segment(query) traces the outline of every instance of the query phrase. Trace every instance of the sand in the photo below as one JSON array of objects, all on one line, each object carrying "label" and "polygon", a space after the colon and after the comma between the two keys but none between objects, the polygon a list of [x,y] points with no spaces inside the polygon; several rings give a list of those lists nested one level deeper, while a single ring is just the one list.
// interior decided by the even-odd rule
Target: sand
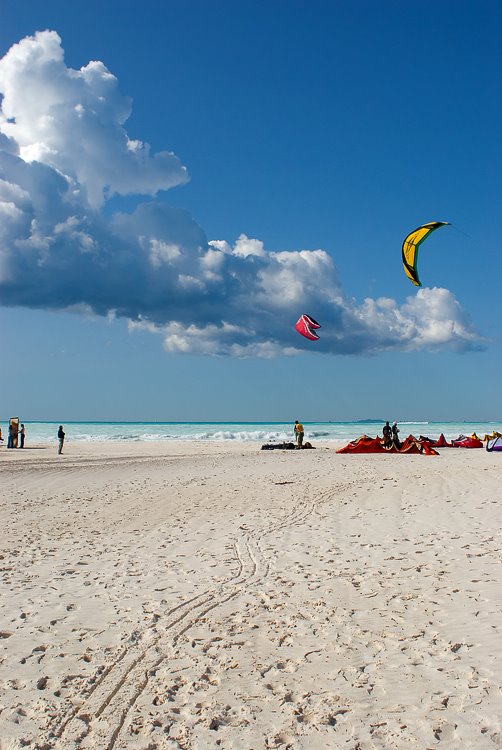
[{"label": "sand", "polygon": [[260,451],[257,444],[159,442],[150,444],[68,443],[61,457],[54,446],[12,451],[1,449],[0,749],[115,750],[214,749],[259,750],[263,748],[319,749],[502,748],[502,511],[500,487],[502,457],[479,450],[442,449],[440,456],[338,456],[333,445],[318,444],[316,451]]}]

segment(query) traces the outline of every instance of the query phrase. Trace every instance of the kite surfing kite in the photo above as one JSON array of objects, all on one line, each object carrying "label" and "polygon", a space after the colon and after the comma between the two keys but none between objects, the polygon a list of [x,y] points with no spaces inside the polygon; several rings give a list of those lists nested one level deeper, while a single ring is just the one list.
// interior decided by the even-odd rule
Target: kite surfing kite
[{"label": "kite surfing kite", "polygon": [[495,437],[487,439],[486,450],[490,452],[494,451],[502,453],[502,437]]},{"label": "kite surfing kite", "polygon": [[315,329],[318,329],[322,326],[307,314],[302,314],[301,316],[295,325],[297,332],[306,338],[313,341],[321,338],[315,333]]},{"label": "kite surfing kite", "polygon": [[404,270],[407,277],[417,286],[422,286],[418,276],[417,267],[418,253],[418,249],[421,243],[435,230],[443,226],[449,225],[449,222],[429,222],[419,227],[409,234],[405,239],[402,246],[402,258]]}]

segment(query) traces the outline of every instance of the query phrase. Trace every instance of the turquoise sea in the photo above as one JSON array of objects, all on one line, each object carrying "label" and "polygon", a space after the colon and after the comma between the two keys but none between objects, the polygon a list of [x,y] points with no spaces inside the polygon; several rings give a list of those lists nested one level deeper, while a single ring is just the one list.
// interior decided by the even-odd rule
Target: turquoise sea
[{"label": "turquoise sea", "polygon": [[[64,427],[67,441],[128,441],[135,442],[161,440],[240,441],[269,442],[293,440],[293,423],[279,422],[75,422],[65,422]],[[502,432],[502,422],[449,422],[403,421],[398,423],[401,438],[411,434],[417,437],[421,435],[436,438],[443,432],[448,440],[456,438],[461,434],[469,435],[475,432],[481,437],[494,430]],[[305,440],[313,441],[351,440],[363,434],[374,436],[382,434],[383,420],[345,422],[303,422],[305,430]],[[25,422],[27,443],[56,441],[59,422]],[[3,421],[1,425],[4,438],[7,434],[7,423]]]}]

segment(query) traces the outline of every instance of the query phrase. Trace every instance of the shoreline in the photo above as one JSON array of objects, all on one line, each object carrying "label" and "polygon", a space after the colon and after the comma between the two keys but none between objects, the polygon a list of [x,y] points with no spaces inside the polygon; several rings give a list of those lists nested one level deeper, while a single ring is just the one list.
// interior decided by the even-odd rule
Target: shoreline
[{"label": "shoreline", "polygon": [[13,460],[0,459],[5,479],[0,521],[3,527],[0,662],[0,747],[15,750],[28,744],[63,750],[115,748],[283,748],[302,749],[431,747],[487,749],[501,746],[502,732],[501,582],[502,512],[499,501],[500,463],[484,450],[445,449],[440,456],[340,455],[331,441],[312,451],[262,451],[257,443],[182,441],[104,443],[71,443],[60,457],[56,445],[8,451]]},{"label": "shoreline", "polygon": [[[86,442],[116,442],[125,444],[161,442],[174,443],[181,441],[246,443],[259,444],[284,442],[293,439],[293,426],[292,422],[272,423],[259,422],[251,423],[226,422],[182,423],[73,422],[65,424],[66,440],[67,444]],[[404,421],[398,423],[402,440],[411,434],[418,438],[423,435],[435,440],[443,433],[449,441],[457,439],[460,434],[470,435],[475,432],[482,437],[495,431],[502,432],[502,422],[415,422]],[[365,434],[371,437],[382,433],[384,423],[372,422],[305,422],[305,440],[313,444],[340,441],[347,443]],[[59,423],[24,422],[27,431],[26,445],[55,445]],[[7,427],[3,435],[7,437]]]}]

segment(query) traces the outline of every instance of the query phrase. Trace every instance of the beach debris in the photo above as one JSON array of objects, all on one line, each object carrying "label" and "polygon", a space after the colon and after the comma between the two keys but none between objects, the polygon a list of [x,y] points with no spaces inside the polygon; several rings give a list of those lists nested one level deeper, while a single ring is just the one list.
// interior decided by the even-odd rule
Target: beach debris
[{"label": "beach debris", "polygon": [[292,735],[285,732],[280,732],[275,736],[274,741],[275,745],[288,745],[293,742],[294,738]]}]

